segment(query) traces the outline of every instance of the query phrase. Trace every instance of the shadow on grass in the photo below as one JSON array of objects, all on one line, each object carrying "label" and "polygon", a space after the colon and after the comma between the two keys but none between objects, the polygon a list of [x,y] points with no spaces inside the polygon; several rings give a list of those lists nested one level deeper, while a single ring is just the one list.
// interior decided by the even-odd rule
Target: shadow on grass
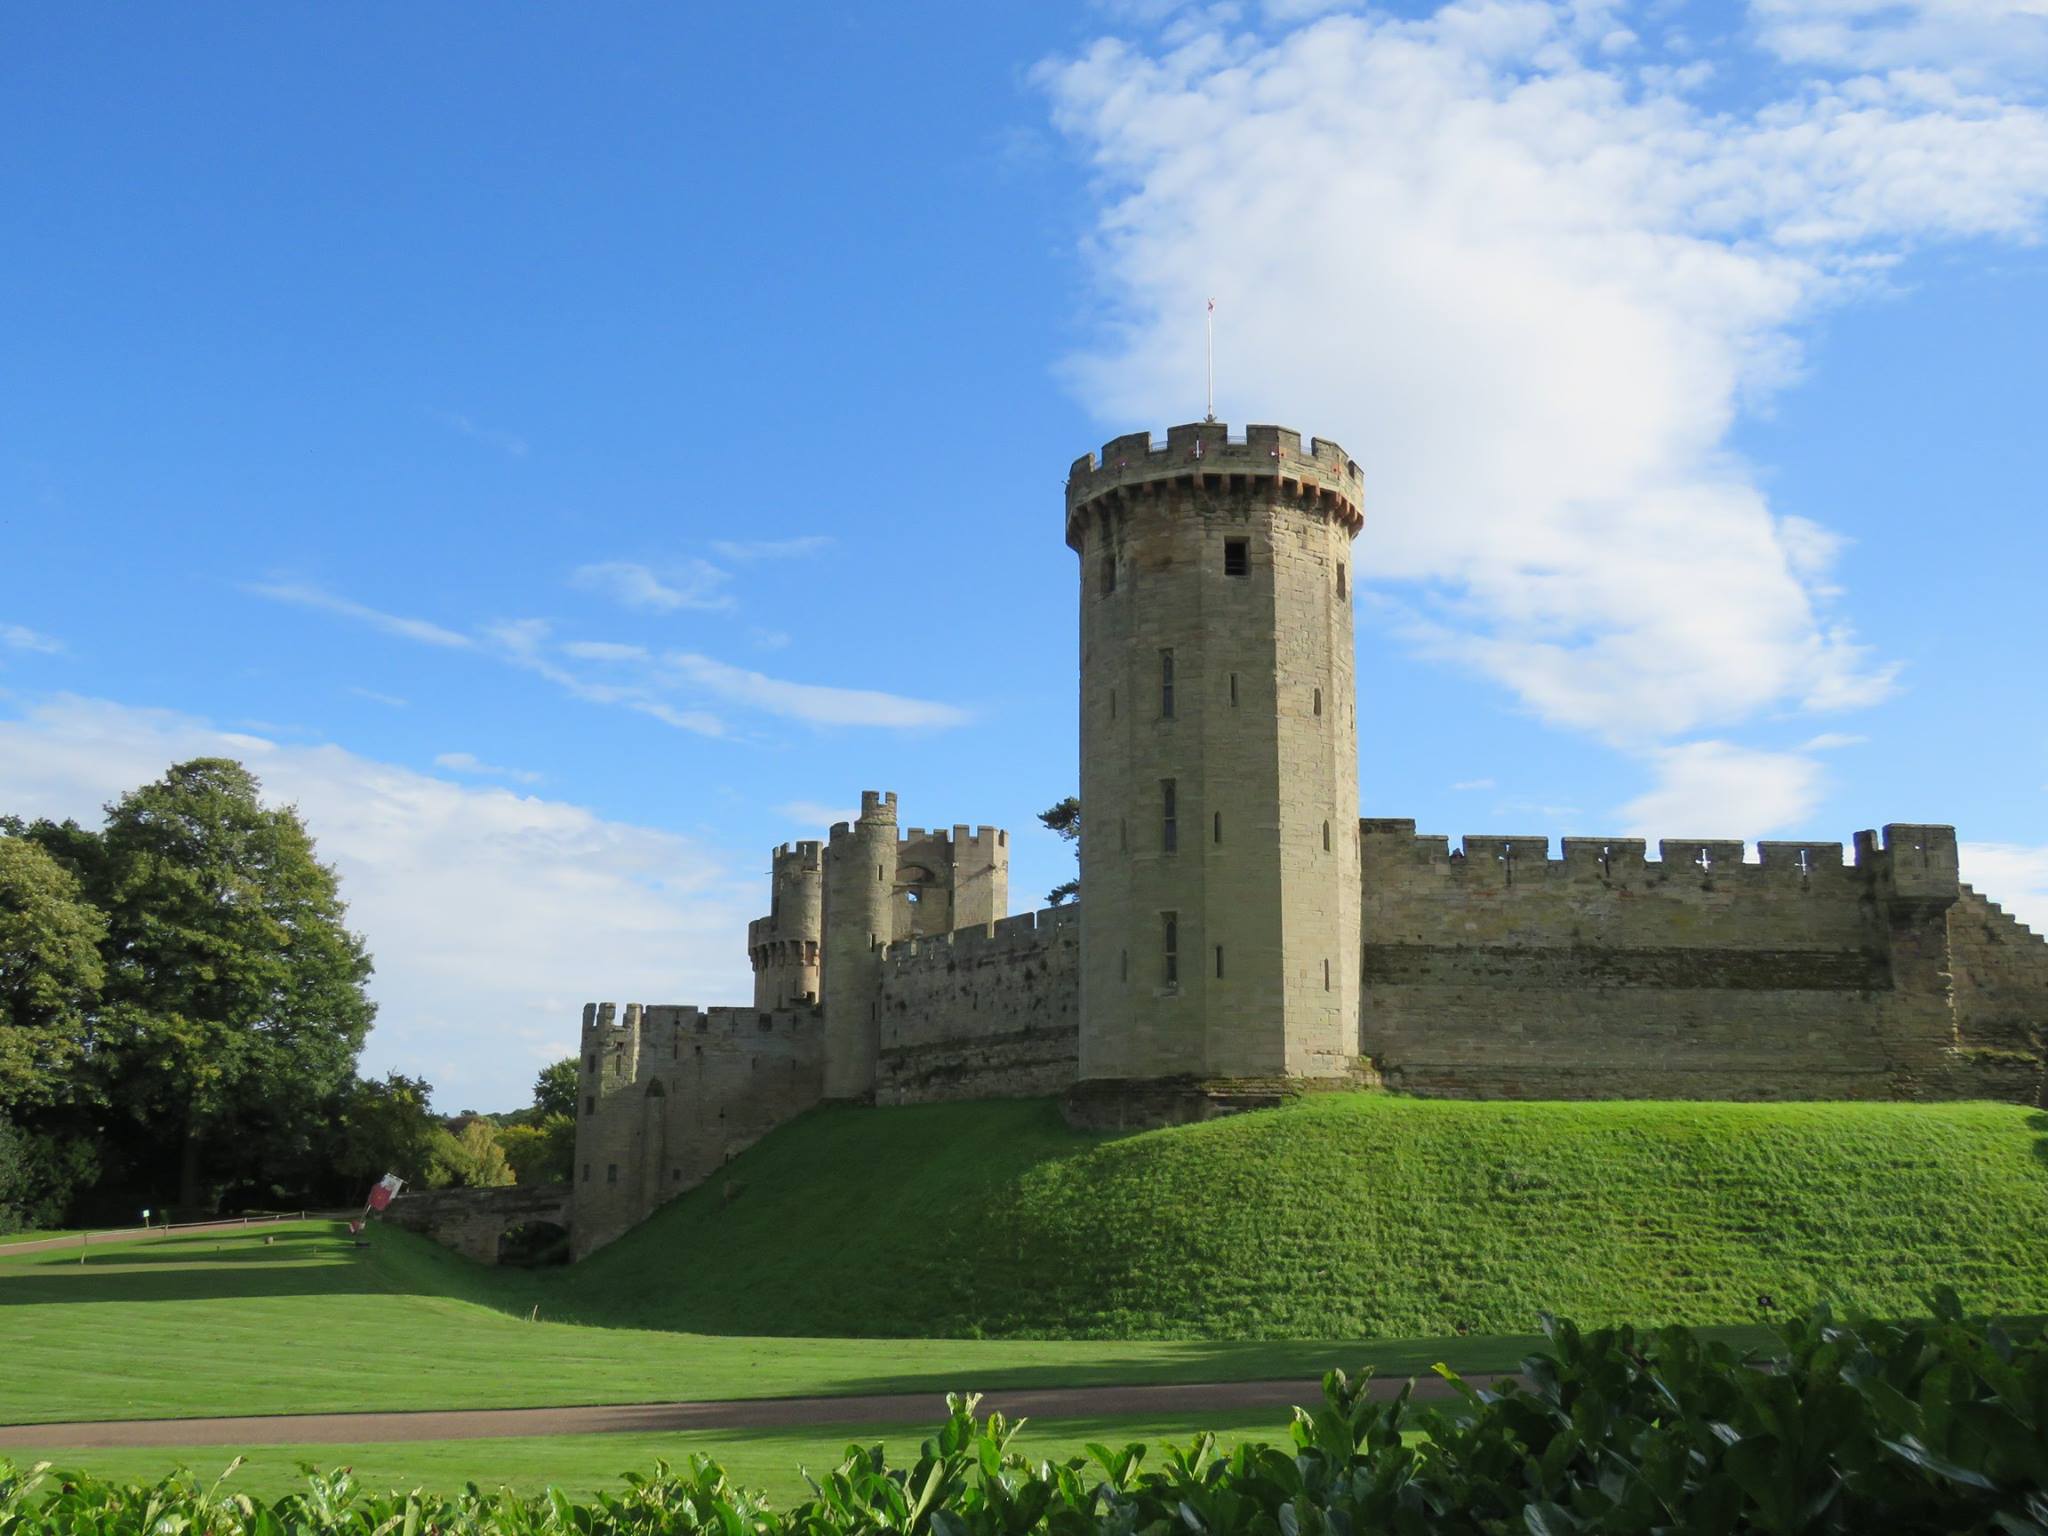
[{"label": "shadow on grass", "polygon": [[2030,1115],[2026,1123],[2028,1128],[2040,1134],[2034,1144],[2033,1150],[2037,1159],[2048,1165],[2048,1113]]}]

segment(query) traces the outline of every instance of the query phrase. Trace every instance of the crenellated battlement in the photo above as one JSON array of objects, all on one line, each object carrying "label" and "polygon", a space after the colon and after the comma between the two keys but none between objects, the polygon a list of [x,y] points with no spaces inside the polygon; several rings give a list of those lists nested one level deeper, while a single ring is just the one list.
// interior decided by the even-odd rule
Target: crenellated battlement
[{"label": "crenellated battlement", "polygon": [[775,874],[822,869],[823,844],[815,840],[779,844],[771,853],[771,866]]},{"label": "crenellated battlement", "polygon": [[1757,842],[1757,860],[1749,860],[1742,840],[1683,838],[1659,839],[1656,859],[1649,858],[1644,838],[1567,836],[1561,840],[1561,858],[1551,858],[1548,836],[1465,835],[1454,850],[1447,835],[1417,834],[1412,819],[1365,819],[1359,821],[1361,848],[1368,862],[1403,864],[1436,869],[1446,877],[1484,884],[1508,885],[1554,881],[1596,880],[1611,883],[1693,884],[1711,888],[1738,881],[1775,889],[1790,883],[1813,889],[1879,888],[1887,898],[1939,903],[1955,896],[1955,835],[1952,827],[1897,823],[1855,835],[1853,863],[1846,863],[1843,844],[1781,840]]},{"label": "crenellated battlement", "polygon": [[975,924],[934,935],[901,940],[881,947],[880,956],[885,969],[938,954],[958,960],[985,953],[1008,952],[1040,946],[1065,929],[1078,932],[1080,904],[1070,904],[1009,916],[987,924]]},{"label": "crenellated battlement", "polygon": [[1153,496],[1191,487],[1218,493],[1248,491],[1255,482],[1264,486],[1267,494],[1319,508],[1340,519],[1354,535],[1363,528],[1363,479],[1361,467],[1337,444],[1325,439],[1303,440],[1299,431],[1272,425],[1252,425],[1235,434],[1224,422],[1200,422],[1171,427],[1162,443],[1143,431],[1112,439],[1100,450],[1073,461],[1066,487],[1066,525],[1068,546],[1080,549],[1079,513],[1105,496]]}]

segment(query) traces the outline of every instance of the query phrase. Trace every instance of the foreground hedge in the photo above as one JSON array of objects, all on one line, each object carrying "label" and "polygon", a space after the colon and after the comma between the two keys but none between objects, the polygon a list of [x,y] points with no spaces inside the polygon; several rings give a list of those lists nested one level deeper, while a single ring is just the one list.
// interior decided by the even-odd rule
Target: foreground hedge
[{"label": "foreground hedge", "polygon": [[2048,1536],[2048,1346],[1963,1319],[1952,1295],[1923,1324],[1838,1323],[1824,1307],[1779,1329],[1783,1357],[1766,1364],[1678,1329],[1581,1331],[1546,1319],[1549,1348],[1524,1362],[1524,1381],[1481,1391],[1446,1371],[1462,1401],[1451,1410],[1417,1410],[1407,1388],[1380,1402],[1340,1371],[1326,1377],[1321,1408],[1296,1411],[1287,1446],[1247,1445],[1220,1457],[1206,1434],[1147,1471],[1143,1446],[1091,1447],[1088,1459],[1034,1464],[1009,1449],[1015,1429],[999,1415],[977,1418],[975,1397],[949,1397],[950,1418],[909,1467],[888,1467],[881,1447],[850,1447],[838,1469],[809,1480],[814,1496],[784,1512],[732,1482],[708,1456],[629,1481],[627,1492],[578,1505],[561,1492],[368,1495],[347,1473],[310,1473],[307,1490],[267,1504],[175,1476],[147,1488],[0,1464],[0,1536],[648,1536],[1027,1536],[1437,1536],[1441,1533],[1993,1533]]}]

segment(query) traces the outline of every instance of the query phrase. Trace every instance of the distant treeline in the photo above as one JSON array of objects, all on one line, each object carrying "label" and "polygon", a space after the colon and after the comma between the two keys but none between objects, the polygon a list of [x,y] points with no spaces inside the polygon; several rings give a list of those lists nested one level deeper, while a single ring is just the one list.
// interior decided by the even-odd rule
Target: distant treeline
[{"label": "distant treeline", "polygon": [[0,815],[0,1230],[135,1220],[145,1208],[160,1215],[352,1203],[387,1171],[424,1185],[566,1178],[572,1138],[573,1060],[542,1072],[532,1109],[501,1117],[433,1115],[428,1083],[396,1073],[366,1081],[355,1070],[375,1009],[365,991],[373,964],[360,936],[349,930],[338,884],[293,807],[265,808],[256,777],[235,760],[201,757],[111,804],[99,829]]}]

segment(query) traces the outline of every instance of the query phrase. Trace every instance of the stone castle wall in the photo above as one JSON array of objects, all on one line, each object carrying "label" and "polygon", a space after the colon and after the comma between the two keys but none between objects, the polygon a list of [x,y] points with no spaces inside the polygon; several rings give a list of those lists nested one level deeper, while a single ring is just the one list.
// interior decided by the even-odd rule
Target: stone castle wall
[{"label": "stone castle wall", "polygon": [[823,1089],[823,1030],[816,1009],[765,1012],[751,1008],[593,1005],[585,1007],[581,1044],[572,1244],[577,1258],[614,1239],[672,1197],[703,1182],[740,1151],[821,1100]]},{"label": "stone castle wall", "polygon": [[896,1105],[943,1100],[1055,1095],[1078,1077],[1079,909],[1067,906],[1001,919],[989,925],[892,945],[881,956],[880,1030],[875,1102]]},{"label": "stone castle wall", "polygon": [[1417,837],[1410,821],[1361,823],[1363,919],[1361,1043],[1389,1086],[1411,1092],[1489,1098],[1669,1097],[1726,1099],[2028,1097],[2038,1091],[2039,1061],[2001,1061],[1969,1047],[1957,999],[1980,996],[1985,1018],[2044,1012],[2048,990],[2020,1002],[2024,963],[1978,984],[1962,955],[1963,981],[1951,979],[1950,910],[1959,901],[1950,828],[1888,827],[1885,847],[1864,835],[1850,864],[1838,844],[1762,843],[1759,863],[1744,863],[1741,842],[1665,841],[1652,861],[1640,839],[1565,839],[1562,859],[1550,859],[1547,838],[1467,838],[1455,854],[1444,837]]}]

